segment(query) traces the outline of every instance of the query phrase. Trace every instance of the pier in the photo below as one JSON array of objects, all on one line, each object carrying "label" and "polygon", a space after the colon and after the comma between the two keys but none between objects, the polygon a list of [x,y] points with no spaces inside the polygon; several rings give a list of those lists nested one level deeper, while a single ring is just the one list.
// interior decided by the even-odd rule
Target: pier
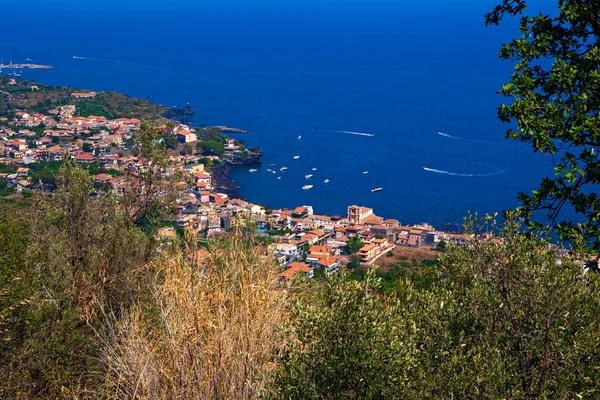
[{"label": "pier", "polygon": [[53,69],[53,67],[48,65],[33,64],[29,63],[18,64],[14,64],[11,62],[8,64],[0,64],[0,69]]}]

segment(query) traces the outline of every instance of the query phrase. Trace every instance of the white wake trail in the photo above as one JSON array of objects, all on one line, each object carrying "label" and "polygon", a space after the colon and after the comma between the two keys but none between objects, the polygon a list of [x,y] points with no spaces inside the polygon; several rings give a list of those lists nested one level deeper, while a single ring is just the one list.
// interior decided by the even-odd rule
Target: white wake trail
[{"label": "white wake trail", "polygon": [[376,135],[369,133],[352,131],[342,130],[330,130],[330,132],[344,133],[348,134],[372,137]]},{"label": "white wake trail", "polygon": [[501,170],[489,173],[475,173],[471,174],[467,173],[458,173],[449,171],[441,170],[425,167],[423,167],[424,170],[430,172],[454,176],[465,177],[483,177],[496,176],[504,174],[506,172],[503,170]]}]

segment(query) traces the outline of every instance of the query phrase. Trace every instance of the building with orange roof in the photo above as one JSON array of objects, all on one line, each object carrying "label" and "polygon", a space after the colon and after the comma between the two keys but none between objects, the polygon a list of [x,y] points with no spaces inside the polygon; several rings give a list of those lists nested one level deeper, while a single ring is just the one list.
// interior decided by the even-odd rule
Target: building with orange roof
[{"label": "building with orange roof", "polygon": [[291,262],[288,269],[287,269],[280,274],[280,278],[285,282],[289,282],[293,280],[298,275],[306,274],[309,278],[313,278],[313,269],[310,265],[300,262]]}]

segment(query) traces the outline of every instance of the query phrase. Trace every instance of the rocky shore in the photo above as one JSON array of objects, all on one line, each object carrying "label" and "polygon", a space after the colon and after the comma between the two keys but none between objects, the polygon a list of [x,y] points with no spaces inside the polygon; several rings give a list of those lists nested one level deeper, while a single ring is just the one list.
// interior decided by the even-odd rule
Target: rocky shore
[{"label": "rocky shore", "polygon": [[238,192],[239,186],[230,178],[230,166],[226,165],[221,165],[212,167],[212,173],[215,187],[218,192],[227,194],[229,198],[233,198],[246,199]]}]

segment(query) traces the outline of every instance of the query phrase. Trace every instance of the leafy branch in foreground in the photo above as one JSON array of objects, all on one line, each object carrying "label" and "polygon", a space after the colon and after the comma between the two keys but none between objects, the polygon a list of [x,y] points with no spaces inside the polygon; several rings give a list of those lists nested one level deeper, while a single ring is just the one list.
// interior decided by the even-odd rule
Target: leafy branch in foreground
[{"label": "leafy branch in foreground", "polygon": [[[503,85],[499,93],[512,99],[512,103],[501,105],[498,110],[499,119],[506,123],[516,122],[517,129],[509,129],[506,137],[531,143],[534,151],[557,156],[554,178],[544,178],[538,189],[529,194],[521,193],[519,197],[530,228],[538,229],[542,226],[531,219],[534,211],[544,211],[564,239],[571,239],[575,233],[582,233],[590,249],[600,250],[600,201],[597,190],[600,179],[600,67],[600,0],[559,0],[555,15],[538,14],[534,16],[522,15],[520,21],[521,36],[502,46],[500,58],[514,62],[514,71],[511,75],[511,81]],[[527,9],[528,2],[524,0],[503,0],[486,18],[486,25],[498,25],[506,15],[514,16],[523,14]],[[571,221],[560,220],[559,216],[564,207],[569,207],[581,215],[585,223],[578,225]]]}]

